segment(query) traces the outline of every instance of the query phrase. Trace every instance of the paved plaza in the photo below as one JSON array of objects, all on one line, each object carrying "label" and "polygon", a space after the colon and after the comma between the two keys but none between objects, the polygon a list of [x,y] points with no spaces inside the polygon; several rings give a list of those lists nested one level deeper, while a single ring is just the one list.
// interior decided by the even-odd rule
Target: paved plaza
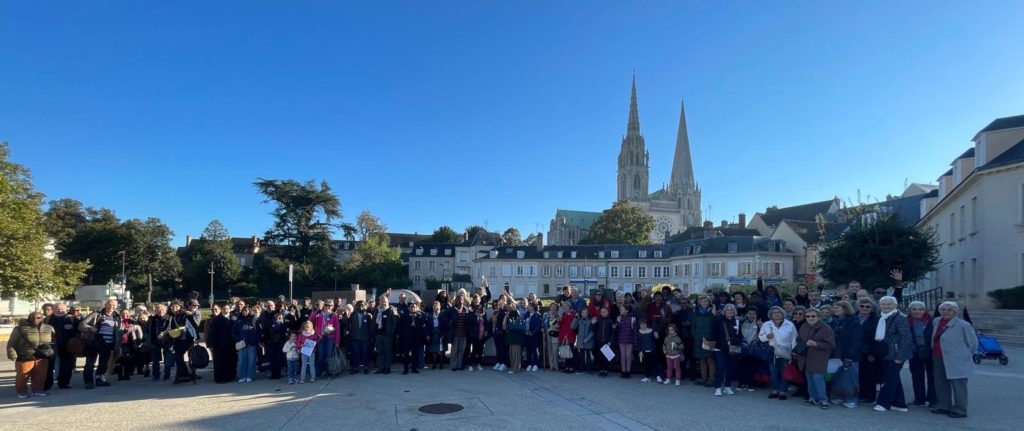
[{"label": "paved plaza", "polygon": [[[827,411],[804,406],[802,400],[769,400],[765,390],[715,398],[709,389],[686,384],[681,387],[642,383],[638,377],[625,381],[613,375],[605,379],[548,372],[509,374],[486,369],[482,372],[427,371],[419,375],[354,375],[291,386],[262,378],[250,384],[213,384],[209,369],[198,385],[158,383],[139,377],[91,391],[82,390],[81,375],[76,373],[73,390],[53,390],[50,396],[20,400],[14,393],[12,362],[0,361],[0,430],[65,430],[87,426],[91,429],[204,430],[362,429],[367,430],[645,430],[716,430],[729,429],[760,430],[885,429],[916,430],[958,429],[969,430],[1017,430],[1024,418],[1024,349],[1009,349],[1010,365],[1004,367],[993,361],[984,361],[970,384],[970,418],[956,421],[913,406],[909,413],[877,413],[865,405],[852,410],[839,407]],[[462,411],[437,416],[420,412],[422,405],[445,402],[463,405]],[[904,371],[905,383],[909,386],[909,373]]]}]

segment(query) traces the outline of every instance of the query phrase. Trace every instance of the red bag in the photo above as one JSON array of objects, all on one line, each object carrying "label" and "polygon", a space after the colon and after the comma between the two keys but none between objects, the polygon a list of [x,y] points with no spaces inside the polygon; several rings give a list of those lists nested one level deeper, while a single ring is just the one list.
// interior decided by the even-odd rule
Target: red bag
[{"label": "red bag", "polygon": [[804,383],[805,379],[803,375],[797,368],[794,363],[788,363],[785,368],[782,376],[784,380],[791,382],[792,384],[799,385]]}]

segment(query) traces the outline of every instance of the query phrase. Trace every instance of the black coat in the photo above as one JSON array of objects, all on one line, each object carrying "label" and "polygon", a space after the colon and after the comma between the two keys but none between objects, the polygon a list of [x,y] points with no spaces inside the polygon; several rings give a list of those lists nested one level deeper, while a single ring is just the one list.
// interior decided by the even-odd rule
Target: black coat
[{"label": "black coat", "polygon": [[[857,316],[848,316],[840,320],[834,324],[836,344],[832,357],[852,361],[860,361],[864,350],[864,329]],[[871,337],[873,341],[874,329],[871,329]],[[874,324],[877,325],[877,319]]]},{"label": "black coat", "polygon": [[470,342],[481,339],[481,333],[479,335],[479,326],[478,322],[482,320],[484,323],[484,334],[482,335],[482,339],[485,340],[492,334],[492,324],[490,320],[485,317],[487,315],[479,316],[475,313],[468,313],[465,321],[467,338]]},{"label": "black coat", "polygon": [[716,349],[727,353],[730,345],[737,346],[741,346],[743,341],[738,319],[726,320],[722,315],[715,320],[712,328],[712,332],[716,345]]},{"label": "black coat", "polygon": [[207,342],[207,346],[212,349],[219,350],[234,349],[235,342],[232,336],[232,330],[233,322],[224,315],[220,315],[213,318],[209,321],[210,328],[209,335]]},{"label": "black coat", "polygon": [[593,325],[593,331],[595,335],[595,347],[598,348],[605,344],[614,343],[615,339],[614,321],[609,317],[607,318],[599,318],[596,324]]},{"label": "black coat", "polygon": [[427,323],[426,317],[420,312],[413,313],[408,312],[400,316],[397,331],[399,339],[405,342],[409,342],[423,344],[426,342]]}]

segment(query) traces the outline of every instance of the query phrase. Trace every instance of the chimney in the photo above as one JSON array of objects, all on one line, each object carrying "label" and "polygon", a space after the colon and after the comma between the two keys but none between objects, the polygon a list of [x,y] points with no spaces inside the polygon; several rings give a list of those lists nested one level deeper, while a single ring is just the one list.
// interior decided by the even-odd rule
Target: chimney
[{"label": "chimney", "polygon": [[470,239],[469,236],[469,232],[467,231],[465,232],[464,233],[464,241],[468,241]]},{"label": "chimney", "polygon": [[708,220],[706,220],[703,225],[704,229],[713,229],[714,227],[714,225],[712,221]]},{"label": "chimney", "polygon": [[188,247],[192,241],[192,239],[191,235],[186,235],[185,244],[186,247]]},{"label": "chimney", "polygon": [[259,240],[257,236],[253,234],[252,239],[252,243],[254,246],[258,246],[259,244]]},{"label": "chimney", "polygon": [[543,233],[538,232],[533,245],[536,247],[537,251],[541,251],[543,249],[544,241],[543,237],[544,239]]},{"label": "chimney", "polygon": [[741,212],[738,216],[738,223],[740,228],[746,228],[747,225],[746,220],[746,214]]}]

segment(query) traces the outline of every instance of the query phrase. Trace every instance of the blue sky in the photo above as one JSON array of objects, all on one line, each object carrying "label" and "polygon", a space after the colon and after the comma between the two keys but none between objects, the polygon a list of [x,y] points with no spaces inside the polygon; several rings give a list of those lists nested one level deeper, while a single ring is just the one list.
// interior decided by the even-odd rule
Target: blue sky
[{"label": "blue sky", "polygon": [[198,235],[210,219],[221,219],[234,236],[261,235],[272,222],[252,183],[258,177],[328,180],[340,197],[347,222],[365,208],[380,216],[394,231],[427,233],[445,223],[458,229],[484,223],[494,231],[516,226],[525,234],[539,226],[545,233],[556,208],[602,211],[615,199],[615,162],[626,124],[631,73],[637,71],[641,127],[651,154],[651,189],[669,180],[680,98],[685,98],[696,177],[712,220],[735,219],[737,213],[828,199],[901,193],[905,181],[932,183],[967,146],[974,133],[996,117],[1024,114],[1024,58],[1021,54],[1023,2],[820,2],[816,1],[650,2],[408,2],[242,1],[104,2],[5,2],[0,7],[0,141],[9,141],[15,160],[32,168],[37,188],[50,198],[71,197],[90,205],[113,208],[122,218],[157,216],[169,224],[182,243],[185,234]]}]

